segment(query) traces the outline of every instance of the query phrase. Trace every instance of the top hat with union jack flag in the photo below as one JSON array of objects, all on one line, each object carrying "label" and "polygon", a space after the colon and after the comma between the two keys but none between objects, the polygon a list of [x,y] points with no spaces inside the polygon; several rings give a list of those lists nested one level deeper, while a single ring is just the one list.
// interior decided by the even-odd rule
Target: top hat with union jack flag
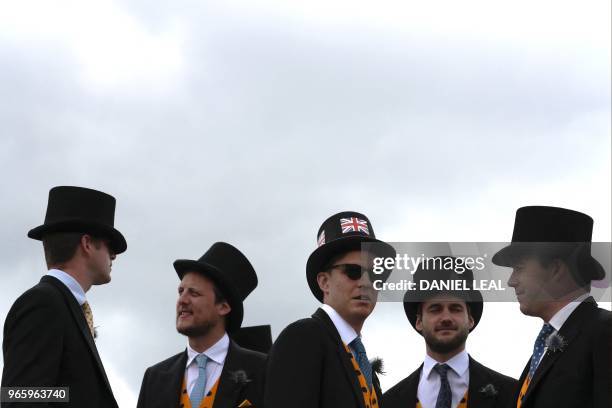
[{"label": "top hat with union jack flag", "polygon": [[[392,246],[376,238],[371,223],[365,215],[352,211],[344,211],[331,216],[324,221],[317,233],[317,247],[309,257],[306,268],[306,275],[309,286],[313,294],[319,301],[323,302],[323,294],[317,282],[317,275],[331,258],[337,255],[354,250],[366,250],[376,256],[387,257],[396,257],[396,252]],[[386,280],[390,271],[381,274],[381,279]]]}]

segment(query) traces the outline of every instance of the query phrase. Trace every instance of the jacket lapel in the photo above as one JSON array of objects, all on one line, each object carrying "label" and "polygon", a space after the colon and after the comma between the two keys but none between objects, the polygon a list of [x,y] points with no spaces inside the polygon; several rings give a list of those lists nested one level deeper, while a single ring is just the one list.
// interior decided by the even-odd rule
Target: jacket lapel
[{"label": "jacket lapel", "polygon": [[[584,321],[588,320],[588,316],[596,310],[596,305],[593,298],[589,297],[580,304],[571,314],[561,328],[558,333],[566,342],[565,347],[567,347],[580,331],[580,329]],[[530,395],[554,364],[554,363],[560,356],[563,351],[555,351],[547,350],[540,363],[533,377],[523,400],[527,401]]]},{"label": "jacket lapel", "polygon": [[315,319],[321,323],[336,345],[336,350],[338,357],[353,391],[356,400],[361,408],[366,408],[361,387],[350,357],[345,348],[338,332],[333,323],[325,311],[319,308],[312,316]]},{"label": "jacket lapel", "polygon": [[242,353],[241,348],[231,339],[227,356],[220,376],[218,389],[213,406],[224,407],[236,406],[242,401],[238,401],[241,391],[246,385],[245,383],[241,384],[236,381],[235,373],[241,370],[248,374],[247,367],[243,366],[241,357]]},{"label": "jacket lapel", "polygon": [[40,282],[46,282],[56,287],[63,295],[77,325],[79,329],[90,349],[99,369],[99,371],[109,391],[112,396],[112,389],[107,377],[101,360],[82,309],[71,292],[62,282],[55,278],[50,276],[43,276]]},{"label": "jacket lapel", "polygon": [[406,402],[406,407],[415,407],[418,400],[418,386],[421,374],[423,367],[422,363],[421,366],[408,377],[405,384],[401,391],[401,400]]},{"label": "jacket lapel", "polygon": [[167,370],[159,372],[154,382],[152,382],[152,388],[156,390],[157,407],[173,407],[177,406],[180,399],[181,387],[185,374],[187,359],[187,352],[186,350],[178,356],[172,363]]},{"label": "jacket lapel", "polygon": [[468,407],[491,408],[495,407],[496,397],[493,395],[487,395],[481,391],[484,387],[490,384],[497,389],[500,388],[498,384],[493,383],[490,377],[481,364],[477,362],[470,356],[469,359],[469,375],[468,398]]}]

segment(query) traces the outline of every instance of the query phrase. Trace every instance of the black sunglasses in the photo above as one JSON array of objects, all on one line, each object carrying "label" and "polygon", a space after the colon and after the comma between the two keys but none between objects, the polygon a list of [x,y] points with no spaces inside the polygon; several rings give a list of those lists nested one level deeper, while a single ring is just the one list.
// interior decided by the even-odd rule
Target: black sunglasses
[{"label": "black sunglasses", "polygon": [[359,280],[364,272],[368,274],[370,281],[373,282],[376,280],[386,280],[386,276],[383,274],[379,274],[375,273],[372,269],[367,269],[358,264],[337,264],[332,266],[327,270],[337,269],[347,276],[350,280]]}]

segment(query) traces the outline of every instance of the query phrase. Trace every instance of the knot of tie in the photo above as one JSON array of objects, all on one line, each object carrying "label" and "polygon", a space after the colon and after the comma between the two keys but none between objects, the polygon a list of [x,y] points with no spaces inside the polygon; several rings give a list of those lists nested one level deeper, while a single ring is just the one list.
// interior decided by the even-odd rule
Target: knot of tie
[{"label": "knot of tie", "polygon": [[206,355],[202,354],[201,354],[196,357],[196,361],[199,369],[205,369],[206,365],[208,359]]},{"label": "knot of tie", "polygon": [[448,372],[450,368],[447,364],[436,364],[433,368],[440,377],[440,387],[436,403],[436,408],[451,408],[452,398],[452,393],[449,381],[448,380]]},{"label": "knot of tie", "polygon": [[554,332],[554,328],[549,324],[545,323],[542,328],[538,335],[534,344],[533,352],[532,357],[530,363],[529,378],[533,378],[533,377],[541,359],[546,345],[546,339]]},{"label": "knot of tie", "polygon": [[191,406],[194,407],[199,407],[200,403],[204,397],[205,390],[206,386],[206,366],[208,359],[206,355],[200,354],[195,358],[198,368],[198,377],[190,396]]},{"label": "knot of tie", "polygon": [[372,367],[368,359],[364,345],[361,341],[360,337],[356,337],[349,345],[355,356],[357,362],[361,371],[365,378],[367,383],[370,388],[372,387]]}]

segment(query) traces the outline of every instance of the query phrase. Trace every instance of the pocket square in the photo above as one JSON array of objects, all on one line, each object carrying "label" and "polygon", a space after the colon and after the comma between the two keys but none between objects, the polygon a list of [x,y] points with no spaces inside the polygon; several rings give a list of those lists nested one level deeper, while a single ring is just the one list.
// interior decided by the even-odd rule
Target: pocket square
[{"label": "pocket square", "polygon": [[247,399],[246,398],[243,402],[238,405],[238,408],[244,408],[253,407],[253,406],[249,400]]}]

